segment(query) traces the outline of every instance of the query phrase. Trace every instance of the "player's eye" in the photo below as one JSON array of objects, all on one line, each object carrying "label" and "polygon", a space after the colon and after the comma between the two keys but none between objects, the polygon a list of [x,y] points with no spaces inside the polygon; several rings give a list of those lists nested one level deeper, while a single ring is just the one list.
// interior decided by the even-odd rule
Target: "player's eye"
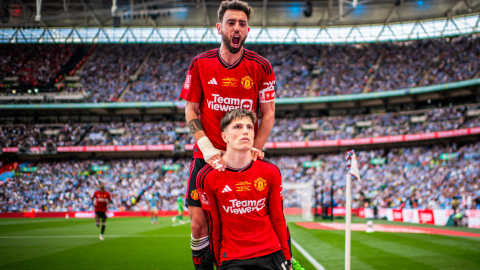
[{"label": "player's eye", "polygon": [[249,125],[248,128],[249,130],[253,129],[253,126]]}]

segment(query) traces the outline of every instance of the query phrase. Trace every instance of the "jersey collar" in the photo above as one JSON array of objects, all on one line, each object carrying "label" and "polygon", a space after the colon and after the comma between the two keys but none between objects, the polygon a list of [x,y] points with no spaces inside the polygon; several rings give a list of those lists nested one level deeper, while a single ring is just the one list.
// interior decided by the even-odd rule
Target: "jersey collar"
[{"label": "jersey collar", "polygon": [[253,159],[251,162],[244,167],[242,168],[237,168],[229,167],[227,164],[226,169],[227,170],[233,172],[242,172],[248,170],[253,164]]},{"label": "jersey collar", "polygon": [[241,62],[244,56],[244,48],[242,48],[242,52],[240,57],[234,64],[230,65],[229,65],[224,61],[220,55],[220,49],[218,49],[217,53],[217,57],[219,61],[222,65],[224,67],[227,69],[232,69],[238,66]]}]

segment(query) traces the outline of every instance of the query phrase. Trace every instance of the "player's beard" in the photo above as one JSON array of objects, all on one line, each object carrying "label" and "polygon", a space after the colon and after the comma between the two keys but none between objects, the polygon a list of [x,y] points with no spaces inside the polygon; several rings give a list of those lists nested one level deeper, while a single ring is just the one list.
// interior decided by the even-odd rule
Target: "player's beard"
[{"label": "player's beard", "polygon": [[242,39],[239,42],[239,47],[237,48],[231,47],[232,37],[228,37],[228,36],[222,33],[222,37],[223,43],[226,47],[229,52],[233,54],[237,54],[243,47],[244,42],[245,42],[247,37],[246,36]]}]

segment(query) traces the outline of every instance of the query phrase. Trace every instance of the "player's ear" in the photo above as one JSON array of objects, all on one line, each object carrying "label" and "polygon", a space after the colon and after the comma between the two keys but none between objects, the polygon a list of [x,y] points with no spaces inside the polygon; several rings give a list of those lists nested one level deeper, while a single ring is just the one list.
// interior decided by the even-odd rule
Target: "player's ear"
[{"label": "player's ear", "polygon": [[228,139],[227,141],[227,134],[224,132],[222,132],[221,135],[222,138],[225,143],[227,143]]},{"label": "player's ear", "polygon": [[216,26],[217,30],[219,35],[221,35],[221,23],[217,23]]}]

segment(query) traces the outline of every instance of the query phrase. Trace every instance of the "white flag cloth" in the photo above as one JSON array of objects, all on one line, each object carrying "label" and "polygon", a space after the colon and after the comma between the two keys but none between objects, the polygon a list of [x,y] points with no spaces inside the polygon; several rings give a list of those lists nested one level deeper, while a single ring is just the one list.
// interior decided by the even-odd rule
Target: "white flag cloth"
[{"label": "white flag cloth", "polygon": [[355,154],[354,150],[350,150],[352,151],[348,151],[347,156],[347,170],[350,174],[354,176],[360,181],[360,177],[359,172],[357,159]]}]

